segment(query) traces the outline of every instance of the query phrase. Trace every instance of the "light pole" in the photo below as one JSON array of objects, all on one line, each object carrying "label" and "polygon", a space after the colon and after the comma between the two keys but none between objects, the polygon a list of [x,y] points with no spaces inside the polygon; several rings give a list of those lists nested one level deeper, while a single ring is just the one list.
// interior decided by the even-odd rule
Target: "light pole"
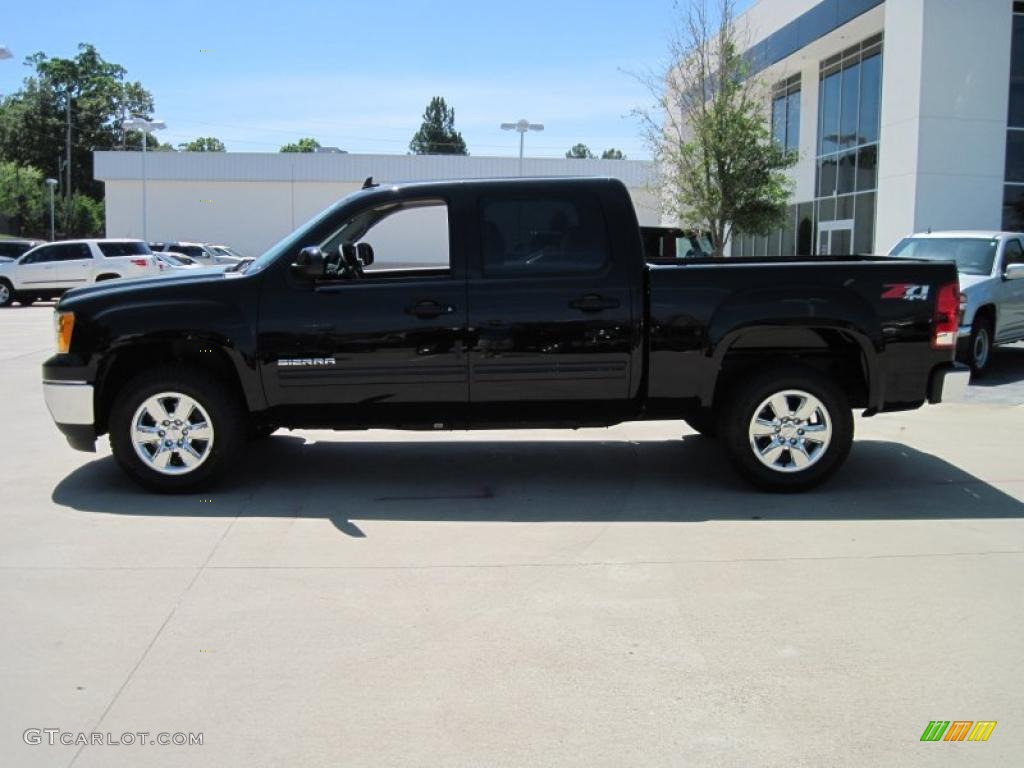
[{"label": "light pole", "polygon": [[501,130],[516,130],[520,135],[519,160],[519,175],[523,176],[524,139],[525,135],[528,131],[544,131],[544,124],[534,124],[525,119],[521,119],[515,123],[501,123]]},{"label": "light pole", "polygon": [[48,178],[44,181],[49,188],[50,198],[50,238],[51,242],[55,240],[54,196],[56,187],[58,183],[57,179],[52,178]]},{"label": "light pole", "polygon": [[146,146],[148,142],[148,134],[156,130],[166,129],[166,123],[158,120],[147,120],[138,116],[122,121],[122,129],[127,130],[138,130],[143,134],[142,147],[142,218],[143,240],[148,241],[147,191],[146,158]]}]

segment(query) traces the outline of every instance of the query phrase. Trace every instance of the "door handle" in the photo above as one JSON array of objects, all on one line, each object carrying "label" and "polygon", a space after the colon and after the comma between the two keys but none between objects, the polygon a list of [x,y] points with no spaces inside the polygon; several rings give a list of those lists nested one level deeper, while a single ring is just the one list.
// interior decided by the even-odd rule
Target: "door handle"
[{"label": "door handle", "polygon": [[607,309],[612,309],[620,307],[620,303],[617,299],[605,297],[597,294],[588,294],[580,298],[569,302],[571,308],[580,310],[584,312],[598,312]]},{"label": "door handle", "polygon": [[443,314],[451,314],[455,312],[455,307],[451,305],[442,305],[432,300],[423,300],[405,309],[405,313],[425,319],[435,318]]}]

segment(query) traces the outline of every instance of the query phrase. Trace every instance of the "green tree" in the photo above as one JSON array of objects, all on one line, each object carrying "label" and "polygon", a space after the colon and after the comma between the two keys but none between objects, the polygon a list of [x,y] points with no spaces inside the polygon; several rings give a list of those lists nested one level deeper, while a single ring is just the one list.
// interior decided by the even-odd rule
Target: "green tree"
[{"label": "green tree", "polygon": [[468,155],[466,144],[460,132],[456,131],[454,126],[455,114],[454,108],[448,107],[443,97],[433,97],[428,105],[423,115],[422,125],[413,137],[410,143],[411,152],[418,155],[447,154]]},{"label": "green tree", "polygon": [[[91,150],[141,146],[141,133],[122,131],[120,124],[124,117],[134,115],[151,118],[153,99],[140,83],[129,81],[124,67],[104,60],[94,46],[83,43],[74,58],[51,58],[41,52],[28,56],[24,63],[34,71],[24,79],[21,89],[0,100],[0,157],[40,169],[43,175],[61,179],[63,195],[69,195],[76,191],[98,198],[103,195],[103,183],[94,179]],[[71,128],[71,185],[67,185],[66,150],[69,113]],[[148,147],[160,144],[150,137]]]},{"label": "green tree", "polygon": [[789,154],[772,139],[767,118],[768,93],[766,84],[752,76],[735,23],[735,0],[719,0],[713,16],[706,0],[693,0],[679,28],[684,31],[670,44],[669,66],[665,71],[641,77],[657,100],[654,109],[636,110],[658,169],[656,186],[666,210],[681,226],[709,232],[714,255],[721,256],[731,235],[740,233],[765,234],[782,224],[791,186],[785,171],[796,162],[795,153]]},{"label": "green tree", "polygon": [[178,149],[182,151],[193,152],[225,152],[226,148],[224,144],[220,139],[213,137],[198,137],[192,141],[179,143]]},{"label": "green tree", "polygon": [[314,138],[300,138],[297,142],[284,145],[280,148],[279,152],[302,153],[312,153],[322,145]]},{"label": "green tree", "polygon": [[578,143],[565,153],[565,157],[571,159],[593,159],[595,157],[587,145],[582,143]]},{"label": "green tree", "polygon": [[59,211],[60,219],[63,223],[63,237],[103,237],[105,229],[105,207],[103,202],[83,194],[75,193],[68,199],[62,199]]},{"label": "green tree", "polygon": [[610,148],[603,151],[600,159],[624,160],[626,157],[622,152],[622,151],[614,148]]},{"label": "green tree", "polygon": [[8,221],[10,234],[31,237],[40,237],[48,232],[46,217],[48,199],[42,172],[30,166],[22,166],[12,161],[0,162],[0,216]]}]

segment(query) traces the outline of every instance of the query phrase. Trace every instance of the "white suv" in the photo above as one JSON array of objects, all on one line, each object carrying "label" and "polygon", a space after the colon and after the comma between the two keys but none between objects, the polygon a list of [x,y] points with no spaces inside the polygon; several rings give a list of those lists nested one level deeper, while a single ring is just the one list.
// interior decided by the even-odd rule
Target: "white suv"
[{"label": "white suv", "polygon": [[0,264],[0,306],[7,306],[14,300],[26,306],[39,299],[55,297],[74,287],[111,279],[156,276],[160,271],[155,258],[146,243],[138,240],[82,239],[42,244],[28,251],[15,261]]}]

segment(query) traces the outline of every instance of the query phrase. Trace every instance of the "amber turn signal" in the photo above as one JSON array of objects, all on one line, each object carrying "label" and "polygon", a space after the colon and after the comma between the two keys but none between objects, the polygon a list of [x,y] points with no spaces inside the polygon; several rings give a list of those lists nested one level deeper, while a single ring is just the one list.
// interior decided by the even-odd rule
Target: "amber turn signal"
[{"label": "amber turn signal", "polygon": [[70,348],[74,323],[74,312],[57,312],[55,315],[55,320],[57,336],[57,352],[63,354],[68,353]]}]

